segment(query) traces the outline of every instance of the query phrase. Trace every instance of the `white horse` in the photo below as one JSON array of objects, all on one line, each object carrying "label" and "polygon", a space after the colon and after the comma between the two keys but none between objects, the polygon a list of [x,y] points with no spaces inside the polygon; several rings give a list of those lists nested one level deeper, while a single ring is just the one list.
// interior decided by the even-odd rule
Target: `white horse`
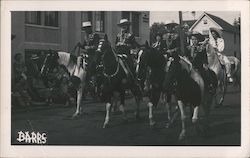
[{"label": "white horse", "polygon": [[207,47],[208,67],[213,71],[214,71],[217,77],[218,81],[218,86],[215,97],[216,99],[216,104],[221,106],[224,100],[225,95],[227,86],[227,77],[225,68],[223,68],[223,67],[218,56],[216,51],[214,49],[209,43],[207,46]]},{"label": "white horse", "polygon": [[41,76],[46,79],[46,77],[50,71],[51,72],[54,68],[56,66],[61,65],[65,66],[69,73],[71,77],[73,86],[77,91],[77,101],[76,110],[72,117],[74,118],[75,117],[81,114],[81,103],[82,99],[83,89],[85,85],[86,71],[86,61],[85,56],[80,56],[76,57],[69,53],[60,51],[58,52],[52,52],[47,55],[44,61],[44,63],[41,69]]}]

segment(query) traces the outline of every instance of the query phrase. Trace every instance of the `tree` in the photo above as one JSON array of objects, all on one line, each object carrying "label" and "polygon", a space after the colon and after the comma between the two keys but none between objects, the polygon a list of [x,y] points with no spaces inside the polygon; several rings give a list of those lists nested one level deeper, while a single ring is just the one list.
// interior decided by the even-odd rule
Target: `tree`
[{"label": "tree", "polygon": [[151,27],[150,28],[150,43],[154,43],[156,40],[156,36],[158,33],[163,34],[165,31],[165,24],[163,23],[153,23]]}]

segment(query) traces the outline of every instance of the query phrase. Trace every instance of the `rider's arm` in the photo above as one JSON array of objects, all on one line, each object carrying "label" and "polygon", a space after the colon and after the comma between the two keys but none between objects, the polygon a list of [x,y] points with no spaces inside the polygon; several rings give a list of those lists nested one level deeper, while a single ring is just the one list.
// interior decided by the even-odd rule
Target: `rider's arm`
[{"label": "rider's arm", "polygon": [[219,38],[217,44],[218,45],[217,48],[218,52],[222,52],[224,49],[224,40],[221,38]]},{"label": "rider's arm", "polygon": [[129,41],[128,46],[132,48],[133,49],[138,48],[140,46],[137,42],[134,35],[132,33],[129,38],[130,43]]},{"label": "rider's arm", "polygon": [[119,39],[120,34],[118,34],[116,38],[115,45],[117,46],[121,45],[121,43]]},{"label": "rider's arm", "polygon": [[88,49],[97,49],[99,42],[100,38],[98,34],[94,34],[93,45],[88,47]]}]

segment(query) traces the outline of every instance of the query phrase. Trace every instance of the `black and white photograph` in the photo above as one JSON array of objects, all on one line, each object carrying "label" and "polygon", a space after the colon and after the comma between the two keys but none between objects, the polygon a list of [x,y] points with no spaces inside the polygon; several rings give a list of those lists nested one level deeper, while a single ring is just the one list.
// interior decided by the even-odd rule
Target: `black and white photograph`
[{"label": "black and white photograph", "polygon": [[[61,10],[55,9],[31,9],[10,10],[9,15],[10,24],[9,33],[9,72],[10,94],[6,94],[9,98],[9,105],[4,105],[9,108],[10,135],[8,140],[11,147],[49,147],[134,147],[138,148],[147,147],[159,148],[164,147],[240,147],[250,143],[242,141],[245,124],[242,116],[245,108],[249,112],[249,103],[243,103],[243,92],[247,86],[242,79],[243,60],[250,49],[241,48],[244,42],[243,35],[246,22],[241,10],[234,9],[230,10],[185,9],[181,8],[160,10],[142,9],[137,10],[131,9],[112,10],[102,9]],[[1,81],[1,85],[6,84]]]}]

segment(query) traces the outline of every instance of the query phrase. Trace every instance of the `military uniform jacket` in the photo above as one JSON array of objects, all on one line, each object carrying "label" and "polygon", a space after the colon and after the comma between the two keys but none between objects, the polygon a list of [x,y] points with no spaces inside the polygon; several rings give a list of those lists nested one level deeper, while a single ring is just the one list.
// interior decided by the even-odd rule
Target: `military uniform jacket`
[{"label": "military uniform jacket", "polygon": [[86,47],[84,46],[89,46],[87,50],[87,51],[96,50],[98,46],[100,38],[98,34],[96,33],[91,33],[93,34],[89,34],[88,39],[84,41],[83,46]]},{"label": "military uniform jacket", "polygon": [[166,53],[169,49],[170,53],[169,55],[171,56],[176,55],[178,55],[178,53],[180,46],[179,38],[175,38],[177,39],[174,39],[170,41],[168,41],[164,40],[163,45],[164,46],[162,46],[164,50],[164,54],[168,54]]},{"label": "military uniform jacket", "polygon": [[132,49],[136,48],[136,47],[138,44],[135,39],[135,36],[133,34],[129,33],[119,33],[116,38],[116,42],[115,42],[118,53],[125,53],[125,54],[129,53],[130,49]]}]

